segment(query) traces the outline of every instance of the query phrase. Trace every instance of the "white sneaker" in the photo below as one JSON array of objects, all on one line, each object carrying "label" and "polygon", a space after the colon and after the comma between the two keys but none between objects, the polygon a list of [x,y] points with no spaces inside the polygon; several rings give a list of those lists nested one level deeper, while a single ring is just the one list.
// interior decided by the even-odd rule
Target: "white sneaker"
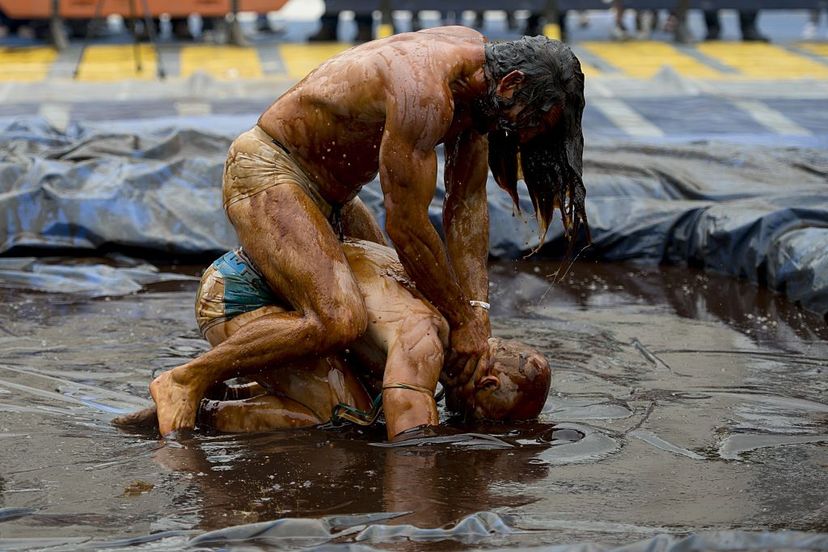
[{"label": "white sneaker", "polygon": [[610,36],[612,40],[624,41],[630,38],[627,30],[620,26],[616,25],[611,31]]},{"label": "white sneaker", "polygon": [[817,27],[815,23],[808,21],[802,31],[801,36],[802,40],[812,40],[816,38],[817,32]]}]

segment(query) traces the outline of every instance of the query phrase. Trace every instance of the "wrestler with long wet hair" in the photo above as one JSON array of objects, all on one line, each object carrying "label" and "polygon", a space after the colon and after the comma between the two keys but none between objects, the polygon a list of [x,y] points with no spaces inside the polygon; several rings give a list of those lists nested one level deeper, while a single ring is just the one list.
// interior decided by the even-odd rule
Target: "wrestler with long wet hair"
[{"label": "wrestler with long wet hair", "polygon": [[[490,163],[499,184],[516,198],[515,187],[522,171],[538,218],[542,242],[555,208],[559,208],[571,240],[581,222],[586,227],[581,179],[583,78],[578,61],[566,45],[539,36],[489,45],[481,34],[465,27],[445,27],[394,36],[352,48],[322,64],[278,99],[261,116],[257,125],[237,138],[230,147],[223,177],[224,206],[247,259],[286,308],[255,319],[205,354],[158,376],[150,385],[162,434],[195,426],[199,403],[211,386],[237,376],[252,377],[271,366],[284,366],[299,359],[341,350],[362,336],[368,327],[367,308],[341,244],[343,236],[385,243],[381,230],[355,194],[379,173],[385,204],[385,229],[404,269],[426,300],[437,309],[450,326],[444,374],[453,388],[477,384],[489,374],[488,260],[488,220],[486,183]],[[427,216],[435,192],[438,144],[446,146],[443,238],[439,235]]]},{"label": "wrestler with long wet hair", "polygon": [[[560,211],[562,222],[571,247],[577,238],[578,230],[582,226],[589,241],[589,229],[584,205],[585,193],[582,176],[583,137],[581,123],[585,102],[583,94],[584,80],[579,61],[565,44],[540,37],[527,37],[517,42],[487,44],[485,68],[490,93],[479,101],[478,108],[489,120],[498,119],[494,129],[488,131],[489,165],[496,181],[511,197],[519,209],[517,185],[519,179],[524,180],[535,211],[540,233],[538,247],[542,245],[556,208]],[[518,69],[526,83],[509,99],[498,94],[497,83]],[[500,114],[520,105],[525,106],[514,119],[503,119]],[[544,119],[555,123],[544,126]]]}]

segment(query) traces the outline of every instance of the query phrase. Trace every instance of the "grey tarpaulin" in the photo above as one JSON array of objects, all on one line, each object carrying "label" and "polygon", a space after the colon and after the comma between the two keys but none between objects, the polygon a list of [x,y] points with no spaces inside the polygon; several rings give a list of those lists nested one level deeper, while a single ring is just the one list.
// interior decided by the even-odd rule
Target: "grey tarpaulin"
[{"label": "grey tarpaulin", "polygon": [[[664,262],[687,262],[769,285],[823,315],[828,314],[828,151],[706,143],[657,145],[602,142],[588,144],[585,160],[588,214],[594,242],[586,254],[604,260],[643,259]],[[94,250],[99,248],[138,247],[167,254],[215,254],[235,246],[235,236],[222,211],[220,188],[222,164],[232,136],[185,128],[107,132],[75,124],[60,133],[36,118],[7,123],[0,127],[0,253],[22,246]],[[535,225],[530,216],[516,217],[507,196],[490,181],[491,255],[510,258],[523,256],[536,245]],[[382,221],[382,195],[376,182],[364,188],[361,196]],[[560,255],[562,250],[560,225],[553,225],[540,256]],[[443,189],[440,185],[430,218],[439,228]],[[522,197],[524,215],[532,212],[526,195]]]}]

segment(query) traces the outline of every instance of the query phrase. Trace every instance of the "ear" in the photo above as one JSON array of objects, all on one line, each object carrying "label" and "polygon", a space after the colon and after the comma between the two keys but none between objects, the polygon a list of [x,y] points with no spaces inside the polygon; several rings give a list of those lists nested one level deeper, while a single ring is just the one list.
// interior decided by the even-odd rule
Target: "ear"
[{"label": "ear", "polygon": [[510,99],[517,89],[523,82],[525,77],[523,72],[519,70],[513,70],[502,78],[497,85],[497,94]]},{"label": "ear", "polygon": [[476,383],[476,388],[479,390],[496,391],[500,386],[500,380],[496,376],[490,375],[486,376]]}]

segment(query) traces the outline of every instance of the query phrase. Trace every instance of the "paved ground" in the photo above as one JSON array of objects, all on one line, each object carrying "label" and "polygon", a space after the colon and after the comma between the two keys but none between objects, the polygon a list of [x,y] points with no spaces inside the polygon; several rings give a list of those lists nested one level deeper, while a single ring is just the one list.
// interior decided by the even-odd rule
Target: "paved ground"
[{"label": "paved ground", "polygon": [[[764,12],[759,23],[775,44],[738,43],[735,12],[723,12],[724,41],[675,46],[664,32],[655,34],[652,41],[606,42],[611,20],[607,13],[591,12],[590,26],[582,30],[571,17],[573,47],[582,61],[587,80],[588,105],[584,123],[588,138],[625,137],[640,139],[716,139],[823,147],[828,145],[828,42],[797,40],[807,15],[800,11]],[[158,51],[145,44],[140,49],[141,72],[136,70],[136,52],[123,33],[111,32],[84,49],[77,43],[62,52],[16,39],[0,49],[0,118],[41,115],[60,128],[70,121],[100,121],[229,115],[253,120],[278,94],[324,60],[350,46],[347,42],[308,44],[303,40],[318,27],[319,2],[292,2],[283,11],[271,15],[270,23],[277,33],[255,34],[251,18],[243,21],[252,41],[249,47],[173,42],[167,31]],[[495,13],[486,19],[484,32],[495,39],[518,36],[507,28],[503,17]],[[704,34],[700,13],[692,12],[689,24],[696,37]],[[340,26],[340,38],[348,40],[355,32],[353,22],[345,19]],[[169,78],[156,80],[159,63]],[[398,19],[399,28],[406,31],[411,21]],[[439,22],[433,16],[426,25]]]}]

